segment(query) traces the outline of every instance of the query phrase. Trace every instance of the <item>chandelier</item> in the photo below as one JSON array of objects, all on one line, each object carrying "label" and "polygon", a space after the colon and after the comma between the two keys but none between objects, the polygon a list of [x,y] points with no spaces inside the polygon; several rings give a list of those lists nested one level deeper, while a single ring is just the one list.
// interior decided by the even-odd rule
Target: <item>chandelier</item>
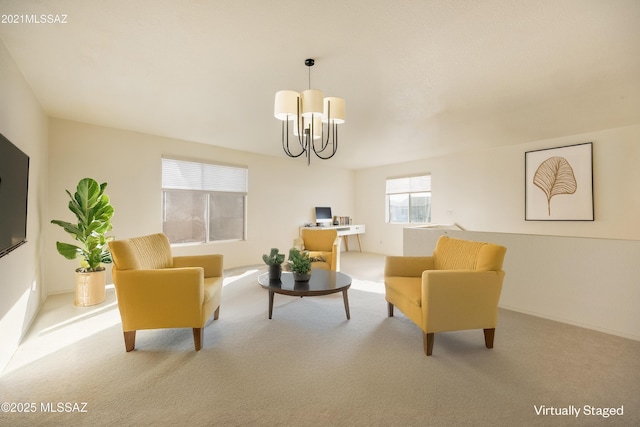
[{"label": "chandelier", "polygon": [[309,166],[312,152],[319,158],[325,160],[334,156],[337,151],[338,143],[337,126],[345,122],[345,100],[337,97],[323,97],[322,91],[311,88],[310,78],[311,68],[315,63],[314,59],[306,59],[305,63],[309,71],[309,89],[300,93],[290,90],[278,91],[275,96],[274,116],[282,122],[282,143],[285,153],[290,157],[299,157],[305,155]]}]

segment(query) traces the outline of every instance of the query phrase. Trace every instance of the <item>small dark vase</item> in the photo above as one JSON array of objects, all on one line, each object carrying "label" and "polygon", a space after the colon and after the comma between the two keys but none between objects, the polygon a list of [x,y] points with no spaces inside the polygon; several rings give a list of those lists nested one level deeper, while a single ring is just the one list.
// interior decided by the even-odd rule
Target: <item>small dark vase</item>
[{"label": "small dark vase", "polygon": [[311,275],[310,271],[309,273],[303,273],[293,272],[293,277],[295,282],[306,282],[310,280]]},{"label": "small dark vase", "polygon": [[269,280],[272,281],[281,281],[282,265],[280,264],[275,264],[269,266]]}]

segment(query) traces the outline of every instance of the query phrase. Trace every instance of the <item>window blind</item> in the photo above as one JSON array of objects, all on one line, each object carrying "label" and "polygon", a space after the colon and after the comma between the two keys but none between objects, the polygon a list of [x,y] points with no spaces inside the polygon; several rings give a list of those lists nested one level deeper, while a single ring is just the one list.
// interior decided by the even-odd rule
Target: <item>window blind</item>
[{"label": "window blind", "polygon": [[421,175],[423,176],[419,176],[391,179],[387,179],[386,184],[386,194],[414,193],[417,192],[431,192],[431,175]]},{"label": "window blind", "polygon": [[193,162],[168,158],[162,158],[162,185],[163,189],[199,190],[208,191],[231,192],[247,193],[248,189],[248,169],[245,167],[238,167],[206,163]]}]

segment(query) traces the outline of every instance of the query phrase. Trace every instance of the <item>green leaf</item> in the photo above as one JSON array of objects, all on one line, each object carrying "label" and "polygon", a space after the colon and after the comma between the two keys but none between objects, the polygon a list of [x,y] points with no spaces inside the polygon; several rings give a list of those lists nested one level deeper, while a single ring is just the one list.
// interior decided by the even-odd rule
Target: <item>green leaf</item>
[{"label": "green leaf", "polygon": [[108,220],[113,216],[114,210],[113,206],[110,204],[110,200],[107,195],[103,195],[100,200],[98,204],[97,203],[93,214],[95,219]]},{"label": "green leaf", "polygon": [[82,209],[82,208],[73,198],[68,191],[67,192],[72,198],[72,200],[70,201],[68,206],[71,211],[75,214],[79,222],[79,223],[83,224],[86,223],[86,214]]},{"label": "green leaf", "polygon": [[66,258],[71,260],[83,255],[83,250],[77,246],[65,243],[60,242],[56,242],[57,251]]},{"label": "green leaf", "polygon": [[75,199],[84,211],[88,210],[95,205],[99,197],[102,193],[101,188],[96,181],[90,178],[83,178],[78,184]]},{"label": "green leaf", "polygon": [[64,230],[75,238],[79,235],[82,234],[81,230],[75,225],[64,221],[56,220],[52,220],[51,223],[61,226]]}]

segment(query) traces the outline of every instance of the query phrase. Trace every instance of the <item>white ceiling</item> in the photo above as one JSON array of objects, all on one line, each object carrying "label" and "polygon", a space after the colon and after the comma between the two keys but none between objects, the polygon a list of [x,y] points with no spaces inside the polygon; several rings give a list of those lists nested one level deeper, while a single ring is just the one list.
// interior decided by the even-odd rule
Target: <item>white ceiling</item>
[{"label": "white ceiling", "polygon": [[309,73],[303,59],[317,59],[311,71],[311,87],[323,90],[326,96],[341,96],[347,101],[347,122],[340,127],[340,148],[329,164],[355,169],[496,146],[520,143],[640,123],[640,0],[375,0],[135,0],[0,0],[1,15],[66,15],[67,24],[0,24],[0,37],[46,111],[50,116],[283,157],[280,122],[273,117],[273,96],[280,89],[307,90]]}]

